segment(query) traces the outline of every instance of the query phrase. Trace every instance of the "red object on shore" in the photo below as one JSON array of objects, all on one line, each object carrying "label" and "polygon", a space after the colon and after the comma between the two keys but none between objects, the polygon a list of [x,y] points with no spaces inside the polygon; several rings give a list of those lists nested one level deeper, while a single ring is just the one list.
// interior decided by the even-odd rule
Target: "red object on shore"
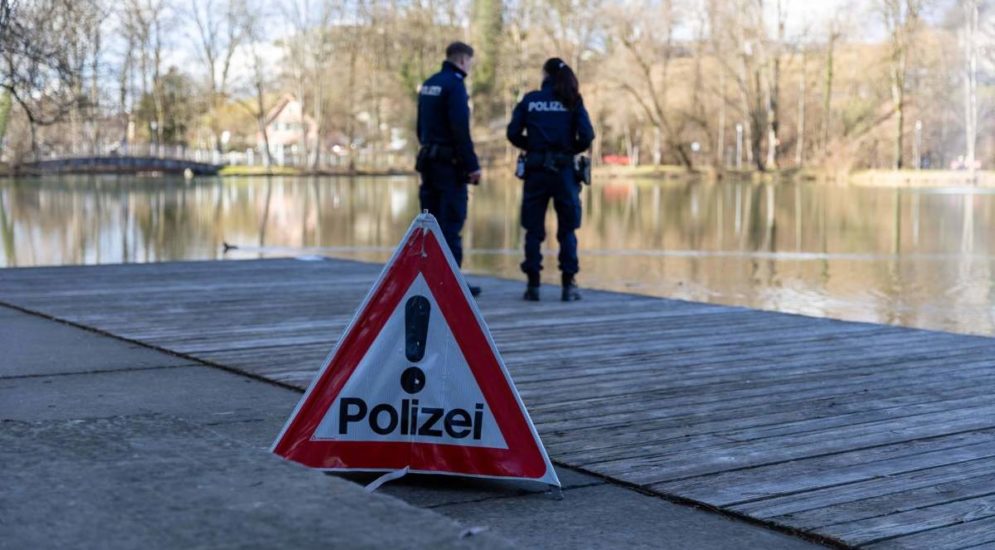
[{"label": "red object on shore", "polygon": [[603,164],[607,165],[622,166],[629,166],[631,161],[630,157],[623,155],[603,155],[602,160]]}]

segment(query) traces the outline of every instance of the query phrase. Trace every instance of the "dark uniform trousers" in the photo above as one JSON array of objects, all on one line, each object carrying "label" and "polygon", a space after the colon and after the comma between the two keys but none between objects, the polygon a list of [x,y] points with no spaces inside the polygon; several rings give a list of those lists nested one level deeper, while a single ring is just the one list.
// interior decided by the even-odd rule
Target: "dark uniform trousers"
[{"label": "dark uniform trousers", "polygon": [[459,167],[450,162],[430,160],[426,162],[421,174],[421,184],[419,190],[419,197],[422,210],[426,210],[436,218],[457,264],[461,266],[463,257],[462,244],[460,235],[467,216],[468,191],[465,175]]},{"label": "dark uniform trousers", "polygon": [[581,227],[580,183],[576,180],[572,166],[568,166],[556,172],[541,169],[529,170],[524,183],[523,199],[521,213],[521,222],[526,231],[525,242],[525,261],[520,265],[523,272],[539,272],[542,268],[541,246],[546,237],[545,219],[549,201],[552,199],[557,218],[557,239],[559,243],[559,269],[566,274],[577,274],[579,267],[575,230]]}]

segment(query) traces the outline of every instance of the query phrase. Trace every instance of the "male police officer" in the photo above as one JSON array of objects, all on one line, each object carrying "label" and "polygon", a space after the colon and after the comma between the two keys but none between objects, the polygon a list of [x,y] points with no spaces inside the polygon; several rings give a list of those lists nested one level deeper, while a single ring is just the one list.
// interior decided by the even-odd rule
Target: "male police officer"
[{"label": "male police officer", "polygon": [[[463,42],[454,42],[446,48],[446,58],[441,70],[424,82],[419,91],[417,126],[417,134],[421,146],[416,167],[421,174],[420,199],[422,210],[427,210],[437,218],[449,247],[458,265],[462,263],[461,231],[466,220],[468,196],[467,184],[479,184],[481,172],[470,134],[470,115],[468,97],[464,81],[472,67],[474,50]],[[480,287],[470,286],[471,293],[476,297],[480,292]]]}]

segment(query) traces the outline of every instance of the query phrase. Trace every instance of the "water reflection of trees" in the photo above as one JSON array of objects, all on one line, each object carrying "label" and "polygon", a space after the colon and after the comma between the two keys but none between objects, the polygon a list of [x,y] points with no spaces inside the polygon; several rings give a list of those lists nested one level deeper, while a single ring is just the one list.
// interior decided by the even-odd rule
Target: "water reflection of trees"
[{"label": "water reflection of trees", "polygon": [[[615,289],[825,315],[972,331],[989,331],[991,227],[995,205],[992,195],[944,194],[786,183],[781,184],[666,182],[621,179],[600,181],[583,191],[584,218],[580,236],[584,282]],[[335,254],[382,260],[385,249],[394,246],[418,211],[417,184],[412,178],[302,178],[173,180],[150,178],[85,177],[0,182],[0,264],[7,266],[222,258],[222,241],[246,246],[341,247]],[[470,218],[465,233],[468,269],[517,277],[522,234],[518,224],[521,183],[509,178],[491,180],[472,191]],[[548,246],[555,248],[555,218],[550,208]],[[269,251],[252,249],[253,257]]]}]

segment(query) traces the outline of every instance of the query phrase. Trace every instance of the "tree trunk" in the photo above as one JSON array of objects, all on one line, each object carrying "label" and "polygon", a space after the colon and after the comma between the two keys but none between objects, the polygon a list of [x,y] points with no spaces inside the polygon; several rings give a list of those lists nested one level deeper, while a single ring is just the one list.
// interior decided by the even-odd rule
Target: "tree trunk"
[{"label": "tree trunk", "polygon": [[725,147],[725,139],[724,135],[725,131],[726,112],[725,89],[725,71],[721,70],[719,74],[719,107],[717,135],[715,153],[715,165],[721,167],[725,165],[725,157],[724,153]]},{"label": "tree trunk", "polygon": [[777,3],[778,34],[777,42],[773,49],[771,80],[768,87],[768,102],[767,116],[768,120],[767,167],[778,168],[779,126],[780,120],[779,113],[780,102],[779,91],[781,64],[781,48],[784,41],[785,26],[784,13],[780,0]]},{"label": "tree trunk", "polygon": [[313,58],[313,98],[312,115],[315,124],[314,131],[314,140],[311,145],[311,155],[309,159],[309,170],[316,171],[319,167],[321,159],[323,104],[323,93],[324,91],[321,67],[321,57],[324,51],[325,35],[326,29],[319,29],[320,36],[319,40],[322,45],[317,51],[318,55]]},{"label": "tree trunk", "polygon": [[966,27],[964,36],[966,65],[965,69],[965,137],[966,141],[965,156],[965,163],[973,179],[975,169],[977,134],[977,117],[978,113],[977,104],[977,42],[979,9],[978,0],[966,0]]},{"label": "tree trunk", "polygon": [[99,146],[101,134],[100,130],[101,126],[99,118],[100,116],[100,101],[98,76],[99,72],[99,63],[101,47],[101,36],[99,22],[95,30],[93,45],[92,70],[91,81],[89,119],[89,124],[91,127],[91,154],[95,156],[100,153]]},{"label": "tree trunk", "polygon": [[831,102],[833,90],[834,66],[834,57],[835,43],[837,38],[837,34],[832,34],[827,47],[825,79],[823,101],[822,140],[821,144],[824,157],[828,153],[830,132],[832,117],[832,107]]},{"label": "tree trunk", "polygon": [[761,73],[758,67],[754,72],[753,76],[754,94],[754,105],[750,115],[751,156],[757,170],[764,171],[765,169],[764,159],[762,155],[762,148],[763,136],[767,125],[765,120],[766,110],[762,103],[763,99],[762,88]]},{"label": "tree trunk", "polygon": [[12,100],[10,94],[7,90],[2,90],[0,93],[0,157],[2,157],[4,149],[4,139],[9,125]]},{"label": "tree trunk", "polygon": [[40,160],[39,155],[39,151],[37,135],[37,125],[33,118],[29,118],[29,124],[31,139],[31,143],[32,159],[36,161]]},{"label": "tree trunk", "polygon": [[694,166],[693,161],[687,148],[684,144],[671,142],[670,147],[676,151],[682,166],[688,170],[693,170]]},{"label": "tree trunk", "polygon": [[904,78],[905,54],[904,48],[899,53],[899,57],[892,69],[892,78],[891,93],[896,115],[895,127],[893,160],[893,168],[899,170],[903,168],[904,114]]},{"label": "tree trunk", "polygon": [[795,163],[798,168],[802,167],[804,162],[805,132],[805,105],[807,81],[807,58],[803,54],[799,88],[798,111],[798,124],[795,157]]},{"label": "tree trunk", "polygon": [[346,145],[346,152],[348,156],[348,170],[351,174],[356,172],[356,157],[354,146],[356,139],[356,118],[354,109],[355,101],[355,83],[356,67],[358,60],[358,41],[354,41],[350,46],[349,57],[350,55],[347,87],[349,98],[346,126],[348,143]]},{"label": "tree trunk", "polygon": [[257,124],[260,132],[263,138],[263,158],[264,166],[268,171],[272,165],[272,161],[268,131],[266,125],[265,114],[262,116],[257,118]]},{"label": "tree trunk", "polygon": [[653,166],[660,166],[662,159],[662,150],[661,131],[659,126],[654,126],[653,155]]}]

